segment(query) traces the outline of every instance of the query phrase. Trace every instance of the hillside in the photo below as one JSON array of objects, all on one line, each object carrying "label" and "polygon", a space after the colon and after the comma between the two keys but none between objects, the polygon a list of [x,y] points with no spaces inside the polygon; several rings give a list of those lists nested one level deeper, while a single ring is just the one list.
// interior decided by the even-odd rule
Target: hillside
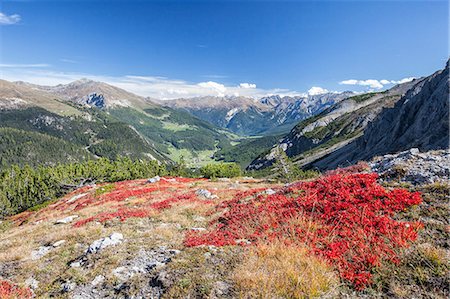
[{"label": "hillside", "polygon": [[67,84],[62,84],[54,86],[43,86],[31,84],[24,82],[16,82],[16,84],[24,86],[29,86],[36,90],[44,91],[52,94],[64,101],[74,102],[80,104],[100,108],[125,107],[132,107],[141,109],[158,106],[148,99],[141,97],[117,87],[101,82],[85,79],[81,79]]},{"label": "hillside", "polygon": [[265,97],[257,99],[242,97],[205,97],[160,101],[161,104],[169,107],[186,110],[199,118],[238,134],[243,135],[274,135],[288,132],[298,121],[318,113],[352,94],[351,92],[344,92],[342,93],[328,93],[317,95],[305,95],[292,97],[288,96],[281,97],[277,95]]},{"label": "hillside", "polygon": [[33,85],[29,85],[21,83],[16,83],[0,80],[0,111],[6,109],[16,109],[34,106],[40,107],[54,113],[61,115],[80,115],[80,112],[75,108],[59,100],[52,94],[46,91],[38,89]]},{"label": "hillside", "polygon": [[7,127],[0,128],[0,169],[5,168],[11,165],[22,165],[26,163],[34,167],[49,165],[55,165],[62,162],[76,162],[94,158],[94,155],[73,143],[46,134],[42,134],[37,132],[20,130]]},{"label": "hillside", "polygon": [[374,174],[368,173],[361,167],[336,171],[307,182],[296,182],[286,185],[245,178],[210,180],[166,177],[85,186],[44,207],[13,216],[0,223],[0,296],[10,294],[23,298],[37,297],[76,298],[134,297],[157,298],[220,298],[257,297],[300,298],[321,296],[362,298],[375,297],[403,298],[413,296],[444,298],[448,295],[448,261],[445,257],[445,246],[448,205],[444,204],[448,188],[440,184],[409,186],[411,191],[422,191],[421,195],[398,188],[394,181],[381,187]]},{"label": "hillside", "polygon": [[340,102],[325,110],[321,113],[299,123],[269,151],[262,154],[249,165],[249,169],[260,169],[273,164],[279,147],[301,167],[316,167],[320,169],[330,169],[355,163],[360,160],[367,160],[377,155],[396,152],[414,147],[424,150],[436,149],[448,147],[448,65],[447,68],[428,77],[401,84],[383,92],[369,93],[351,97]]},{"label": "hillside", "polygon": [[[48,150],[53,147],[57,149],[63,144],[71,148],[78,153],[84,152],[88,158],[103,157],[115,159],[119,156],[125,156],[135,159],[156,159],[164,161],[164,157],[155,150],[147,141],[143,139],[127,124],[116,121],[101,111],[84,111],[84,117],[70,117],[58,115],[38,107],[30,107],[25,109],[5,110],[0,111],[0,128],[9,128],[21,130],[23,134],[32,135],[38,133],[45,137],[38,141],[33,149],[28,147],[31,151],[28,155],[16,156],[19,152],[25,152],[27,148],[26,142],[20,146],[20,140],[2,140],[2,147],[6,147],[8,143],[14,142],[17,150],[5,152],[4,161],[16,160],[17,164],[36,164],[35,157],[40,156],[45,156],[44,165],[51,165],[61,163],[74,162],[74,158],[80,155],[71,156],[69,150],[66,156],[57,154],[59,150]],[[42,146],[47,149],[41,153]]]}]

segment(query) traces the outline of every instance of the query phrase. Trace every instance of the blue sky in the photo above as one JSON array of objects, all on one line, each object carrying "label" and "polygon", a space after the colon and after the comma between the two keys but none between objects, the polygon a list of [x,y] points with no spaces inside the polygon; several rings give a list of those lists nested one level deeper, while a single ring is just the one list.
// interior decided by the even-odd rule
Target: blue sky
[{"label": "blue sky", "polygon": [[0,77],[9,80],[24,80],[44,84],[66,83],[71,80],[84,77],[107,81],[140,94],[166,98],[199,95],[206,93],[252,95],[267,93],[292,93],[308,91],[312,86],[330,90],[364,90],[385,88],[402,79],[427,75],[443,67],[448,57],[448,1],[189,1],[12,1],[2,0],[0,8]]}]

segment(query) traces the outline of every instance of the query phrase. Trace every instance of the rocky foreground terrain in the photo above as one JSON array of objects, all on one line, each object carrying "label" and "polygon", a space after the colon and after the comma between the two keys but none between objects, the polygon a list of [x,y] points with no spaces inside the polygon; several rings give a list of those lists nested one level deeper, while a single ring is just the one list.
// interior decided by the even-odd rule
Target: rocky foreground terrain
[{"label": "rocky foreground terrain", "polygon": [[[0,225],[0,298],[239,298],[273,298],[338,297],[447,298],[449,294],[449,220],[448,151],[421,152],[412,149],[402,153],[375,158],[369,165],[359,164],[350,168],[332,171],[314,180],[286,185],[248,178],[209,180],[165,177],[86,186],[48,204],[3,220]],[[379,174],[379,178],[367,172],[368,167]]]}]

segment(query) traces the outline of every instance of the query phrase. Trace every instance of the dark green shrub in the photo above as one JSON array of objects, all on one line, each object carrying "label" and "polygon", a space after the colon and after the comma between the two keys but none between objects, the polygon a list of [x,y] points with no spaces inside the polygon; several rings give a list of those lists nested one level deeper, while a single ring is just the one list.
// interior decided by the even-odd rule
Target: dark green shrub
[{"label": "dark green shrub", "polygon": [[209,164],[205,166],[203,166],[200,170],[201,175],[206,178],[215,178],[224,177],[229,178],[236,177],[241,175],[241,170],[238,164],[234,163],[216,163],[214,164]]}]

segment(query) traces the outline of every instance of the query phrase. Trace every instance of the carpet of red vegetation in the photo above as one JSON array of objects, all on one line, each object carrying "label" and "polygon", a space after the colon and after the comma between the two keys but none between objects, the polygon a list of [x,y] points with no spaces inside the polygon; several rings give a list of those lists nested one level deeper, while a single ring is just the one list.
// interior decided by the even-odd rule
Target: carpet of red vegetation
[{"label": "carpet of red vegetation", "polygon": [[393,217],[396,213],[421,202],[419,193],[411,193],[403,189],[388,190],[377,184],[377,174],[351,173],[357,169],[346,169],[330,173],[318,179],[308,182],[299,182],[288,186],[271,195],[252,192],[241,193],[232,200],[224,202],[217,207],[222,216],[212,222],[210,232],[189,232],[185,241],[185,246],[213,245],[217,246],[247,244],[238,240],[244,239],[254,244],[268,242],[278,239],[290,244],[305,246],[314,254],[325,259],[335,266],[342,278],[350,282],[359,290],[371,283],[371,271],[384,262],[398,263],[398,248],[405,247],[417,238],[417,232],[422,224],[395,221]]},{"label": "carpet of red vegetation", "polygon": [[[166,195],[170,194],[170,197],[161,201],[152,202],[152,201],[141,203],[143,204],[138,204],[133,207],[119,207],[116,211],[110,212],[103,212],[88,218],[77,221],[73,226],[76,227],[80,227],[90,222],[96,221],[102,223],[114,219],[119,219],[120,221],[124,221],[129,218],[145,218],[151,216],[152,212],[160,211],[171,208],[173,204],[181,202],[185,203],[199,201],[198,197],[196,196],[195,192],[190,192],[184,193],[177,195],[166,191]],[[201,200],[202,204],[210,204],[214,202],[206,200]],[[115,192],[109,193],[111,194]],[[139,195],[143,195],[143,193]]]},{"label": "carpet of red vegetation", "polygon": [[[72,209],[76,211],[89,207],[101,205],[108,203],[114,203],[114,210],[106,211],[78,221],[72,226],[76,227],[80,227],[94,221],[102,223],[114,219],[118,219],[124,221],[129,218],[143,218],[150,217],[153,213],[168,209],[178,203],[186,203],[199,201],[203,204],[213,204],[213,201],[203,199],[199,199],[194,190],[189,190],[189,183],[206,181],[203,179],[181,178],[163,178],[158,182],[149,185],[145,180],[140,180],[119,182],[114,184],[114,189],[99,196],[95,196],[95,192],[91,192],[76,200],[76,203],[72,203],[70,199],[79,194],[84,194],[79,192],[75,192],[66,197],[66,199],[60,202],[59,205],[51,208],[67,210]],[[128,207],[126,200],[132,198],[139,198],[141,201]]]},{"label": "carpet of red vegetation", "polygon": [[0,280],[0,299],[19,299],[32,298],[32,293],[30,289],[17,286],[17,285],[5,280]]}]

